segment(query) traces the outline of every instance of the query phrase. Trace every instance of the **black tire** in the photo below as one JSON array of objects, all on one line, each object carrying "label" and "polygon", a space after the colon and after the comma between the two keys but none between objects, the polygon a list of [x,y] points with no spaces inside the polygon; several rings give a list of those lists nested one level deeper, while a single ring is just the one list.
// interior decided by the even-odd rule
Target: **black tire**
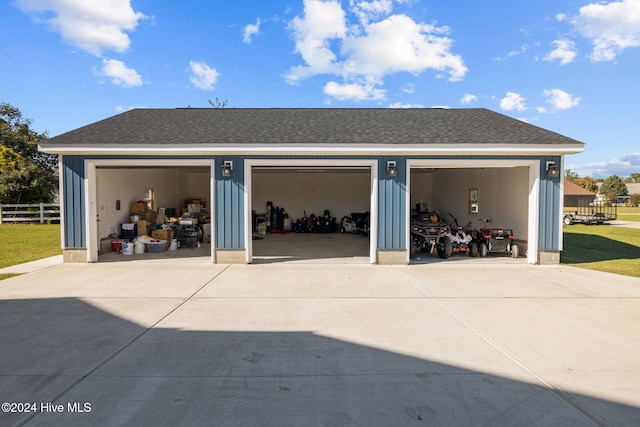
[{"label": "black tire", "polygon": [[479,244],[479,249],[478,253],[480,257],[486,257],[488,253],[488,248],[486,244],[486,243],[483,242]]},{"label": "black tire", "polygon": [[451,241],[448,237],[447,238],[446,236],[442,238],[438,248],[438,256],[443,259],[447,259],[451,257],[453,253],[453,245]]},{"label": "black tire", "polygon": [[519,256],[519,248],[517,245],[513,244],[511,246],[511,256],[514,258],[518,258]]},{"label": "black tire", "polygon": [[569,216],[565,216],[563,220],[564,224],[567,225],[572,225],[573,223],[573,221],[571,217]]},{"label": "black tire", "polygon": [[478,246],[476,242],[471,242],[468,244],[469,252],[469,256],[472,257],[477,257],[478,255]]}]

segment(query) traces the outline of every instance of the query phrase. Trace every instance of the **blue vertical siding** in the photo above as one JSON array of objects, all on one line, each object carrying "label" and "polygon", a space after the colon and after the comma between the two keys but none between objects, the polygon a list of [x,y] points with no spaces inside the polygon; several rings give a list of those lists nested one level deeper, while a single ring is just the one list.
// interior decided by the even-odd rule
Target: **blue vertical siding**
[{"label": "blue vertical siding", "polygon": [[[397,250],[406,249],[406,223],[407,219],[406,204],[406,188],[407,174],[405,158],[401,157],[382,157],[378,159],[378,234],[377,245],[379,250]],[[387,169],[387,161],[396,161],[397,171],[397,177],[389,177]]]},{"label": "blue vertical siding", "polygon": [[62,156],[63,197],[62,201],[64,205],[64,248],[86,248],[86,226],[85,195],[84,180],[85,176],[84,163],[84,158],[79,156]]},{"label": "blue vertical siding", "polygon": [[546,173],[546,161],[553,161],[556,165],[560,165],[560,157],[544,157],[540,158],[540,206],[539,229],[539,250],[559,250],[559,235],[561,224],[561,218],[559,217],[560,199],[562,196],[560,189],[560,181],[564,177],[551,178],[547,178]]},{"label": "blue vertical siding", "polygon": [[[244,193],[244,157],[238,156],[227,156],[223,158],[217,158],[215,162],[215,180],[216,190],[215,194],[216,248],[223,249],[245,249],[244,238],[244,222],[245,218]],[[230,177],[222,177],[222,166],[225,160],[231,160],[233,163],[233,169]]]}]

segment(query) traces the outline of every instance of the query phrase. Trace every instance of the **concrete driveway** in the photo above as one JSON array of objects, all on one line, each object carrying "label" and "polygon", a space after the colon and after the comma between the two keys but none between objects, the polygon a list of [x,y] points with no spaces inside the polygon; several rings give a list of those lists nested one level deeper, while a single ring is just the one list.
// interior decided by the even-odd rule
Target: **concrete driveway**
[{"label": "concrete driveway", "polygon": [[221,266],[177,261],[87,264],[60,264],[0,282],[0,399],[3,403],[0,425],[58,426],[115,425],[316,426],[495,425],[583,426],[588,425],[640,425],[640,279],[561,266],[438,264],[393,267],[351,264],[279,264]]}]

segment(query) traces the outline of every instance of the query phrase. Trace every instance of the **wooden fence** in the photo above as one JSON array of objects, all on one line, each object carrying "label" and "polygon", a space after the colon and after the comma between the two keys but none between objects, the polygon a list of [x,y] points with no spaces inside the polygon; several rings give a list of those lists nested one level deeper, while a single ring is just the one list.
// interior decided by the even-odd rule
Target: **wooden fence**
[{"label": "wooden fence", "polygon": [[60,222],[60,204],[42,203],[38,204],[0,204],[0,224],[4,223],[25,222],[36,222],[43,223],[51,221]]}]

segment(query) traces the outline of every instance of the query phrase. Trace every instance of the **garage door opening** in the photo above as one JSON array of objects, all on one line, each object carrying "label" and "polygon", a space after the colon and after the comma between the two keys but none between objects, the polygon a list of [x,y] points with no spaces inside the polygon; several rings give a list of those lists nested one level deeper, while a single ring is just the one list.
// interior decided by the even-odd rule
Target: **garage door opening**
[{"label": "garage door opening", "polygon": [[211,168],[209,160],[206,165],[173,161],[174,166],[166,166],[155,161],[134,163],[130,161],[120,163],[95,161],[89,164],[89,173],[94,176],[95,187],[89,189],[89,212],[95,211],[94,221],[90,221],[87,236],[90,260],[101,262],[144,261],[156,260],[160,262],[189,259],[193,262],[212,262],[211,227]]},{"label": "garage door opening", "polygon": [[255,160],[248,169],[250,176],[250,190],[248,195],[251,215],[246,226],[249,235],[250,263],[294,262],[371,263],[376,256],[372,256],[372,240],[376,227],[371,214],[375,194],[374,175],[371,161],[354,163],[314,161],[293,161],[273,163]]},{"label": "garage door opening", "polygon": [[[411,264],[448,262],[467,263],[535,263],[537,240],[537,190],[535,172],[537,168],[527,162],[504,162],[482,165],[477,161],[464,164],[445,163],[429,164],[425,161],[412,164],[410,168],[409,234],[408,241],[414,241],[409,257]],[[494,232],[499,240],[483,240],[477,232],[485,227],[504,230],[504,233]],[[414,233],[414,227],[422,222],[437,223],[442,227],[430,227],[421,231],[424,239]],[[437,235],[447,233],[447,226],[450,230],[447,238],[452,243],[449,249],[444,238]],[[457,225],[463,228],[462,232],[457,234]],[[528,249],[533,241],[532,252]],[[489,251],[484,251],[483,244]],[[517,258],[511,257],[517,253]]]}]

